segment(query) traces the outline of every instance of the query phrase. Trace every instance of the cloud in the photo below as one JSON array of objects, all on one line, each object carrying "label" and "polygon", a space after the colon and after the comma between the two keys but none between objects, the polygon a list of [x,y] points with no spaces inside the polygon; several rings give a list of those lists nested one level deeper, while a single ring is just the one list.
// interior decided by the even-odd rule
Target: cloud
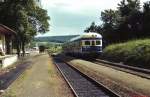
[{"label": "cloud", "polygon": [[118,0],[113,0],[113,2],[112,2],[109,0],[104,0],[106,1],[102,0],[43,0],[42,5],[43,3],[44,8],[49,9],[54,8],[62,10],[66,12],[80,14],[86,14],[90,11],[91,12],[97,10],[103,10],[107,8],[113,8],[113,9],[117,6]]},{"label": "cloud", "polygon": [[[48,13],[51,18],[50,24],[51,24],[50,30],[52,30],[48,33],[44,35],[56,35],[71,34],[78,34],[82,32],[86,27],[90,25],[90,23],[94,21],[97,23],[101,23],[100,19],[99,19],[101,11],[105,10],[106,9],[115,9],[117,8],[117,4],[122,0],[42,0],[42,4],[44,9],[48,10]],[[141,2],[144,2],[149,0],[141,0]]]},{"label": "cloud", "polygon": [[[51,12],[50,10],[49,15],[51,16],[51,20],[50,25],[51,23],[51,27],[50,29],[53,34],[53,32],[59,34],[65,33],[63,34],[72,34],[70,33],[75,34],[75,33],[77,34],[83,32],[84,29],[91,24],[92,21],[100,21],[99,17],[100,15],[100,11],[95,14],[96,13],[92,14],[90,13],[92,12],[88,12],[88,13],[83,15],[75,13],[70,13],[56,8],[55,10],[55,8],[51,8]],[[90,15],[87,15],[88,14]]]},{"label": "cloud", "polygon": [[[58,8],[65,11],[74,12],[79,12],[79,13],[86,10],[90,10],[95,9],[93,10],[99,9],[97,10],[111,9],[109,8],[114,9],[116,9],[117,5],[121,0],[43,0],[42,2],[42,6],[43,4],[44,8],[49,9],[54,8]],[[141,0],[141,2],[144,2],[149,0]]]}]

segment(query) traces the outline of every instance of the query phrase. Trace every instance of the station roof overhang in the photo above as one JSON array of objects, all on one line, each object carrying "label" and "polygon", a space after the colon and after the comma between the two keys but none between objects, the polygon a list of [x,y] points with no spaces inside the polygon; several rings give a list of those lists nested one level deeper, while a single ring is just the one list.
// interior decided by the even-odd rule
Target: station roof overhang
[{"label": "station roof overhang", "polygon": [[0,34],[9,35],[16,35],[16,32],[10,28],[2,24],[0,24]]}]

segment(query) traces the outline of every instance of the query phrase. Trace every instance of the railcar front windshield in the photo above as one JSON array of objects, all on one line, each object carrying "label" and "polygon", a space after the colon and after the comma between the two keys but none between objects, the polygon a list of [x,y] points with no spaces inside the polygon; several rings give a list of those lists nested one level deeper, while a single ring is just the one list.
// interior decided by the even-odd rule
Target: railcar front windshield
[{"label": "railcar front windshield", "polygon": [[95,41],[93,39],[92,41],[92,46],[96,45],[95,44]]},{"label": "railcar front windshield", "polygon": [[92,46],[101,45],[101,40],[84,40],[83,43],[83,45],[88,46]]},{"label": "railcar front windshield", "polygon": [[90,45],[90,41],[85,41],[84,44],[86,45]]},{"label": "railcar front windshield", "polygon": [[96,40],[96,45],[101,45],[101,41],[100,40]]}]

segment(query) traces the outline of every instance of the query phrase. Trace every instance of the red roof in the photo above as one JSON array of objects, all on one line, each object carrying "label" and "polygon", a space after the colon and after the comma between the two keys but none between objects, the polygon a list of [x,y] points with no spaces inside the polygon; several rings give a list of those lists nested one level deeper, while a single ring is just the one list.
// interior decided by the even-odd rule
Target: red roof
[{"label": "red roof", "polygon": [[0,33],[5,34],[11,35],[16,34],[16,32],[8,27],[4,25],[0,24]]}]

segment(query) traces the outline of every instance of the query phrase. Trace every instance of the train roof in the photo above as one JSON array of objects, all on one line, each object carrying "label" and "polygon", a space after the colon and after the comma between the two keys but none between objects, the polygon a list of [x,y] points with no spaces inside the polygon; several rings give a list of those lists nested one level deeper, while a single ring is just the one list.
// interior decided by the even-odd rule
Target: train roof
[{"label": "train roof", "polygon": [[88,33],[84,33],[78,36],[71,39],[70,41],[74,41],[77,40],[81,39],[85,38],[83,39],[90,38],[102,38],[102,35],[94,32],[90,32]]}]

